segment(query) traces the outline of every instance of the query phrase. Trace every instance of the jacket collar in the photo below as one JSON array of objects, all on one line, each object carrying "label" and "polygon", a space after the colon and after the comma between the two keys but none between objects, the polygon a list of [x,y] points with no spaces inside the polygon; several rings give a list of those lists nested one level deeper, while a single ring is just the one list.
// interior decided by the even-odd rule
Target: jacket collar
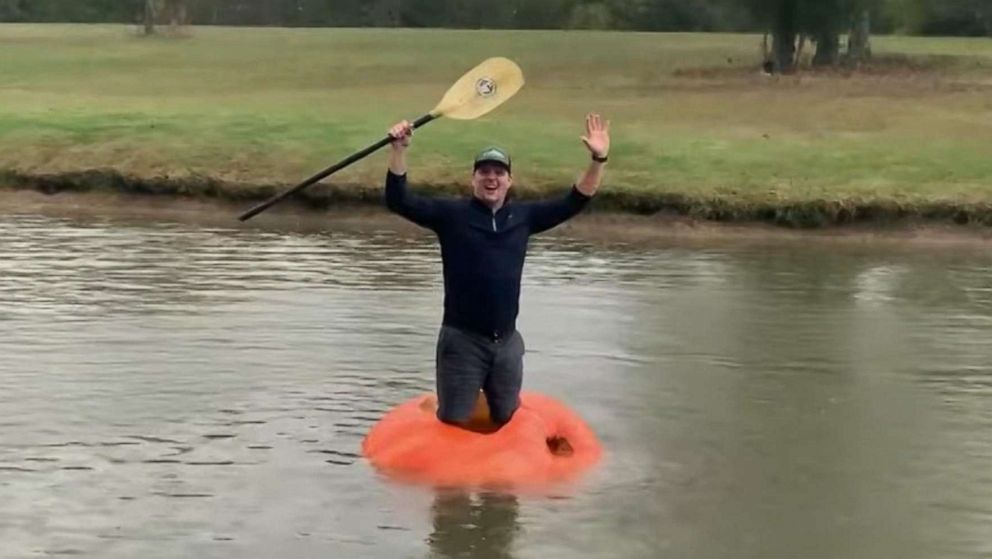
[{"label": "jacket collar", "polygon": [[[488,214],[492,214],[493,212],[491,208],[481,200],[475,196],[471,195],[470,205],[477,209],[484,211]],[[508,196],[504,201],[502,205],[495,213],[499,213],[511,205],[511,198]]]}]

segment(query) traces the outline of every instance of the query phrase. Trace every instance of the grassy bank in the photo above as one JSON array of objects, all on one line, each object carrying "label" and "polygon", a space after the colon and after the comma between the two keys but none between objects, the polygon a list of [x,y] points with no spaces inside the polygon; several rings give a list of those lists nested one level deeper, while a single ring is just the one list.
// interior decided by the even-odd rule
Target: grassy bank
[{"label": "grassy bank", "polygon": [[[587,159],[578,138],[584,113],[595,109],[612,119],[615,143],[602,206],[644,212],[670,210],[711,219],[753,219],[803,225],[916,216],[961,222],[992,221],[992,40],[877,37],[874,46],[882,61],[858,74],[830,72],[771,79],[756,73],[758,37],[741,35],[401,30],[191,28],[184,37],[141,38],[125,26],[0,25],[0,179],[9,184],[54,189],[104,188],[254,199],[301,179],[381,137],[394,120],[422,115],[460,74],[489,55],[505,55],[519,62],[529,82],[513,101],[478,122],[434,122],[417,135],[411,157],[412,181],[452,190],[467,179],[469,157],[480,147],[495,142],[514,152],[517,184],[525,196],[557,190],[575,178]],[[316,204],[341,199],[375,199],[384,170],[384,152],[353,165],[310,194]]]}]

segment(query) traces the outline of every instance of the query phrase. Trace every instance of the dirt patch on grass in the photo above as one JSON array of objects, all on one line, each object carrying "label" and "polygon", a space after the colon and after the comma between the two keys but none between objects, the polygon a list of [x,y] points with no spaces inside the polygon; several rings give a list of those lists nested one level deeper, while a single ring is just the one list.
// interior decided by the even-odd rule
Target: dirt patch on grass
[{"label": "dirt patch on grass", "polygon": [[718,87],[733,88],[751,88],[762,85],[778,85],[807,86],[828,85],[846,94],[864,94],[906,97],[939,93],[977,92],[992,91],[992,59],[980,56],[919,55],[885,54],[875,56],[869,61],[855,66],[843,64],[835,66],[814,68],[806,60],[795,73],[787,75],[769,75],[764,73],[757,62],[728,58],[726,65],[676,69],[671,73],[674,79],[673,87],[687,90],[700,89],[711,90]]}]

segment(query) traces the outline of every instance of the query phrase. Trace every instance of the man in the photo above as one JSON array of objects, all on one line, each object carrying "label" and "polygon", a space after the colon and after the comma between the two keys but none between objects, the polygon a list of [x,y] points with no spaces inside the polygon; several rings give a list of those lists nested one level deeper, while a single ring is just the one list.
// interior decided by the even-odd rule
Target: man
[{"label": "man", "polygon": [[581,138],[593,159],[578,181],[563,197],[531,202],[511,202],[506,198],[513,184],[511,158],[500,148],[488,148],[476,156],[471,180],[473,196],[465,198],[427,198],[410,193],[407,188],[406,152],[411,142],[412,128],[407,120],[396,124],[388,133],[393,138],[385,189],[386,206],[392,211],[436,233],[441,247],[445,291],[443,319],[436,350],[438,417],[442,422],[468,427],[480,390],[485,394],[492,422],[499,426],[509,421],[518,407],[522,383],[524,342],[515,324],[518,313],[521,277],[529,237],[554,227],[579,213],[595,194],[600,185],[610,145],[608,125],[597,113],[586,116],[586,135]]}]

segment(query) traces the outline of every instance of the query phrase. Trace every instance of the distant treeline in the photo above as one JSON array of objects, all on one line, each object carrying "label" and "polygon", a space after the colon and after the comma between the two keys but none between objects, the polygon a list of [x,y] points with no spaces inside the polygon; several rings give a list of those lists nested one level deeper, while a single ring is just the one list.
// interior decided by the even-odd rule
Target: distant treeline
[{"label": "distant treeline", "polygon": [[801,20],[804,12],[811,18],[848,17],[868,9],[874,32],[899,32],[916,34],[992,36],[992,0],[0,0],[0,22],[97,22],[144,23],[147,13],[154,13],[158,22],[209,25],[294,26],[348,26],[555,29],[608,29],[650,31],[770,31],[778,15],[793,10]]}]

